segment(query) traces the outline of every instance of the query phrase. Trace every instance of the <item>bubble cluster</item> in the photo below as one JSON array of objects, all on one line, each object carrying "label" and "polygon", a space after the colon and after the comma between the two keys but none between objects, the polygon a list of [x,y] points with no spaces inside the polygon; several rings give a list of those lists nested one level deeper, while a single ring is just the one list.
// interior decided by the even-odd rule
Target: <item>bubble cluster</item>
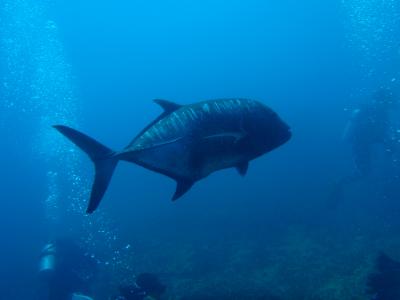
[{"label": "bubble cluster", "polygon": [[4,72],[0,78],[0,89],[3,96],[0,102],[0,111],[3,115],[0,122],[1,128],[5,128],[7,121],[28,121],[32,124],[30,144],[33,156],[42,162],[41,166],[45,169],[45,183],[46,194],[42,202],[44,211],[50,227],[57,223],[56,231],[63,225],[62,230],[70,232],[72,236],[79,236],[82,243],[86,245],[88,253],[95,256],[99,263],[114,268],[123,265],[123,256],[132,251],[131,247],[120,246],[116,226],[104,212],[97,212],[95,216],[85,216],[87,201],[90,191],[90,170],[82,170],[82,154],[68,141],[51,127],[56,123],[78,128],[81,118],[81,100],[77,95],[72,68],[67,61],[63,46],[59,38],[58,27],[55,21],[49,19],[45,11],[51,1],[37,0],[5,0],[0,3],[0,63]]},{"label": "bubble cluster", "polygon": [[[362,58],[361,66],[366,77],[373,77],[382,72],[380,65],[389,66],[400,62],[400,41],[399,37],[400,21],[400,3],[396,0],[341,0],[345,15],[345,24],[348,43],[353,50],[358,54],[356,55]],[[395,79],[400,74],[387,74],[387,81]]]}]

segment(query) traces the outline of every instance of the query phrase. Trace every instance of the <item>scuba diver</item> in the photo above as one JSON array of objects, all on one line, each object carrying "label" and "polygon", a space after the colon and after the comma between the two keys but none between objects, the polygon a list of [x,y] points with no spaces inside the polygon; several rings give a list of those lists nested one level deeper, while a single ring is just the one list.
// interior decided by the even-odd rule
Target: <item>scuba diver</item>
[{"label": "scuba diver", "polygon": [[367,294],[371,296],[371,300],[400,300],[400,262],[394,260],[389,257],[384,253],[380,253],[376,260],[375,264],[375,268],[373,272],[368,276],[367,281]]},{"label": "scuba diver", "polygon": [[44,300],[92,300],[92,298],[83,295],[90,293],[90,287],[94,280],[97,272],[97,263],[80,248],[76,243],[71,240],[65,239],[60,239],[49,243],[43,248],[40,259],[39,270],[40,287],[37,299]]},{"label": "scuba diver", "polygon": [[353,116],[346,128],[343,138],[351,143],[354,162],[358,173],[362,177],[366,176],[371,172],[372,164],[372,154],[373,148],[377,145],[381,145],[388,155],[392,155],[395,150],[395,143],[393,133],[393,127],[390,118],[391,111],[397,108],[397,102],[392,91],[388,89],[381,88],[373,94],[372,102],[366,104],[353,112]]},{"label": "scuba diver", "polygon": [[387,88],[381,88],[372,95],[372,101],[363,105],[358,109],[354,110],[352,117],[346,126],[343,138],[351,144],[352,154],[353,160],[355,165],[355,169],[352,174],[339,180],[334,186],[331,196],[332,200],[336,201],[342,199],[344,188],[351,184],[362,180],[370,175],[373,169],[373,163],[374,159],[373,154],[375,147],[379,147],[384,151],[387,158],[392,160],[397,150],[397,144],[396,132],[391,120],[391,113],[397,108],[398,102],[393,92]]},{"label": "scuba diver", "polygon": [[113,300],[155,300],[160,299],[165,292],[166,286],[162,284],[156,275],[149,273],[142,273],[137,276],[135,282],[130,285],[119,286],[119,292],[121,294],[111,299]]}]

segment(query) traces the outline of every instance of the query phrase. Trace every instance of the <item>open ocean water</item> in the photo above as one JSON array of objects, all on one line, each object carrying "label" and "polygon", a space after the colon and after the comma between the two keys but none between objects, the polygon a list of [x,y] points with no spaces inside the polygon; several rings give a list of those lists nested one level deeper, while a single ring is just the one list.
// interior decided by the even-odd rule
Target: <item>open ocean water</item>
[{"label": "open ocean water", "polygon": [[[0,300],[65,300],[58,297],[49,298],[45,289],[61,290],[78,273],[82,283],[71,288],[96,300],[117,299],[121,286],[133,286],[143,272],[157,277],[164,289],[159,293],[148,292],[145,299],[194,300],[240,299],[283,300],[400,300],[400,267],[374,281],[370,276],[386,270],[377,263],[377,256],[385,254],[396,264],[400,256],[400,0],[247,0],[192,0],[0,0]],[[84,132],[115,150],[122,149],[163,110],[151,100],[164,99],[181,104],[224,98],[253,98],[272,108],[291,127],[292,137],[287,143],[251,162],[246,176],[242,177],[232,168],[216,172],[197,183],[179,201],[170,201],[176,185],[171,179],[131,163],[119,163],[102,202],[93,214],[85,214],[95,169],[87,156],[52,127],[59,123]],[[56,268],[63,264],[73,269],[69,278],[64,271],[63,286],[41,276],[39,265],[44,256],[43,247],[53,240],[75,245],[65,249],[64,261],[56,256]],[[384,113],[377,108],[377,90],[389,93],[393,103]],[[342,138],[347,125],[360,127],[361,139]],[[361,142],[375,135],[372,145]],[[365,169],[356,163],[361,160],[369,166]]]}]

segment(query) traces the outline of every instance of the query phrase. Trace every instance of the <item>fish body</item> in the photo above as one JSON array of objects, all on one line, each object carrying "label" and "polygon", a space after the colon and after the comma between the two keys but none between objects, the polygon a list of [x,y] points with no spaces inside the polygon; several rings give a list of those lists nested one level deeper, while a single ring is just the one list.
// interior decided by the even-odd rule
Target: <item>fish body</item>
[{"label": "fish body", "polygon": [[291,133],[289,126],[272,110],[258,101],[247,99],[220,99],[200,102],[187,105],[180,105],[164,100],[154,100],[165,110],[161,115],[147,126],[121,151],[115,152],[74,129],[63,126],[54,126],[62,133],[69,138],[92,158],[96,167],[96,175],[88,211],[92,212],[98,205],[104,193],[116,164],[120,160],[128,161],[165,175],[177,181],[177,188],[172,200],[175,200],[187,192],[194,183],[219,170],[233,167],[237,168],[241,175],[245,175],[250,161],[282,145],[290,139]]}]

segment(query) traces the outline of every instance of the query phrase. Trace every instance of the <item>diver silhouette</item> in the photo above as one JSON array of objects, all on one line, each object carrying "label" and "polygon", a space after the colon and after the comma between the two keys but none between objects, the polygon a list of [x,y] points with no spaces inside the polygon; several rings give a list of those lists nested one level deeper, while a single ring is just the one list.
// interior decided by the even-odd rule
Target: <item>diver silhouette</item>
[{"label": "diver silhouette", "polygon": [[369,176],[374,169],[373,162],[375,161],[374,150],[377,147],[383,150],[386,160],[392,163],[394,155],[397,155],[398,148],[395,128],[391,118],[391,112],[397,109],[398,101],[393,92],[387,88],[381,88],[372,95],[372,101],[363,104],[358,109],[354,110],[351,118],[346,126],[343,137],[351,146],[352,156],[355,167],[352,173],[340,179],[334,183],[329,200],[331,205],[336,205],[341,202],[344,195],[345,190],[348,186],[363,180]]},{"label": "diver silhouette", "polygon": [[119,287],[119,295],[111,299],[113,300],[155,300],[159,299],[165,293],[166,287],[159,279],[155,274],[149,273],[142,273],[137,276],[135,282],[129,285],[123,285]]},{"label": "diver silhouette", "polygon": [[389,257],[384,253],[380,253],[377,258],[375,264],[375,268],[373,272],[368,276],[367,281],[367,294],[371,296],[371,300],[400,300],[400,262],[394,260]]},{"label": "diver silhouette", "polygon": [[40,258],[39,271],[40,287],[37,299],[44,300],[91,300],[91,298],[84,296],[90,292],[90,287],[94,280],[97,272],[97,263],[91,257],[86,254],[84,250],[73,241],[68,239],[58,239],[53,242],[47,243],[43,249]]}]

